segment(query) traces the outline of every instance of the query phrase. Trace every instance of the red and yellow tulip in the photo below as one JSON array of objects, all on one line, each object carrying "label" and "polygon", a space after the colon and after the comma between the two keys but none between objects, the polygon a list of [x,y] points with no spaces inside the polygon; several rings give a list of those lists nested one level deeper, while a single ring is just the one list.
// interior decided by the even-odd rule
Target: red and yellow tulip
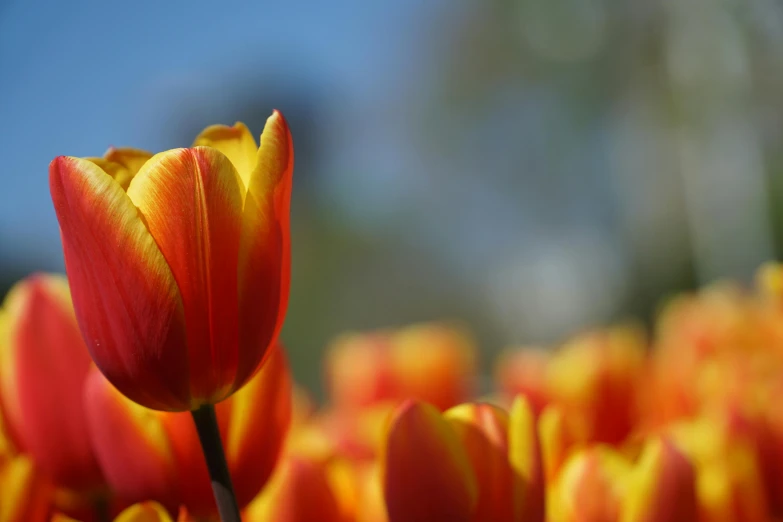
[{"label": "red and yellow tulip", "polygon": [[698,520],[693,467],[686,457],[669,441],[662,439],[652,439],[647,442],[636,463],[608,446],[597,446],[576,452],[567,460],[554,483],[550,485],[547,497],[548,520],[552,522],[692,522]]},{"label": "red and yellow tulip", "polygon": [[543,488],[540,456],[533,416],[526,402],[522,400],[513,406],[510,415],[501,408],[487,404],[466,404],[455,407],[442,414],[433,406],[419,402],[407,402],[401,406],[390,426],[382,459],[382,481],[389,522],[427,522],[439,520],[462,521],[543,522]]},{"label": "red and yellow tulip", "polygon": [[334,341],[328,351],[326,361],[326,378],[331,402],[337,410],[353,410],[384,402],[400,402],[406,399],[415,399],[430,403],[443,410],[468,400],[473,389],[476,367],[475,345],[469,336],[461,330],[441,324],[430,323],[414,325],[394,331],[344,334]]},{"label": "red and yellow tulip", "polygon": [[30,456],[36,467],[56,485],[89,495],[99,495],[105,482],[87,435],[87,419],[82,405],[83,387],[91,362],[78,328],[65,278],[41,274],[32,276],[16,285],[9,293],[0,312],[0,401],[6,430],[15,449]]},{"label": "red and yellow tulip", "polygon": [[131,149],[113,149],[102,159],[57,158],[50,164],[50,189],[61,231],[65,260],[78,322],[91,356],[100,370],[119,391],[145,407],[169,411],[186,411],[224,400],[247,382],[264,362],[281,329],[287,305],[290,274],[289,212],[293,163],[292,139],[284,118],[276,111],[268,120],[258,147],[245,125],[208,127],[197,139],[193,148],[171,150],[154,155]]}]

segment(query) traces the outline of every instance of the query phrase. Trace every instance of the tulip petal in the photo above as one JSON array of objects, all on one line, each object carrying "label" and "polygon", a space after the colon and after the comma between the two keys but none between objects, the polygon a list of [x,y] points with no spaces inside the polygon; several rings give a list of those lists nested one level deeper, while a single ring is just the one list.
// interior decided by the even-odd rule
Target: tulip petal
[{"label": "tulip petal", "polygon": [[158,154],[145,164],[133,180],[128,190],[128,196],[138,208],[151,234],[170,267],[180,292],[184,309],[189,354],[192,409],[204,403],[218,402],[234,391],[232,386],[237,370],[238,347],[237,304],[237,263],[242,222],[242,185],[235,169],[224,154],[204,146],[191,149],[178,149]]},{"label": "tulip petal", "polygon": [[670,442],[666,440],[654,439],[645,446],[633,475],[623,508],[622,522],[690,522],[698,519],[698,514],[695,484],[695,471],[688,459]]},{"label": "tulip petal", "polygon": [[464,404],[455,407],[444,413],[444,417],[449,420],[467,453],[476,476],[478,487],[478,500],[474,513],[474,520],[490,520],[498,522],[512,522],[516,520],[514,516],[514,504],[520,493],[515,489],[523,484],[515,479],[515,474],[508,457],[508,416],[505,411],[495,406],[487,404]]},{"label": "tulip petal", "polygon": [[194,141],[193,146],[206,146],[214,148],[222,152],[229,159],[236,169],[243,182],[244,188],[249,185],[251,176],[256,165],[258,150],[254,137],[243,123],[237,121],[233,127],[222,125],[213,125],[203,130]]},{"label": "tulip petal", "polygon": [[176,284],[167,263],[132,203],[118,183],[91,161],[59,156],[50,164],[50,190],[60,226],[67,270],[78,321],[92,358],[111,382],[133,400],[152,408],[167,409],[190,409],[187,387],[187,354],[180,348],[184,343],[184,328],[181,303]]},{"label": "tulip petal", "polygon": [[476,478],[470,466],[470,460],[450,425],[432,405],[410,401],[402,405],[391,425],[383,457],[383,479],[386,502],[390,522],[471,521],[478,498]]},{"label": "tulip petal", "polygon": [[293,143],[286,121],[280,113],[276,111],[267,120],[260,142],[255,168],[248,184],[243,215],[243,225],[239,261],[239,295],[240,361],[235,386],[239,387],[251,377],[268,352],[268,348],[275,342],[283,323],[288,301],[290,277],[290,204],[293,168]]},{"label": "tulip petal", "polygon": [[514,471],[516,480],[522,483],[515,486],[515,519],[527,522],[543,522],[545,515],[545,490],[543,466],[537,426],[537,420],[534,415],[533,407],[524,395],[518,395],[512,404],[509,414],[509,431],[508,436],[509,460]]},{"label": "tulip petal", "polygon": [[89,374],[85,383],[83,402],[88,422],[89,438],[107,481],[124,500],[131,502],[153,499],[166,503],[172,509],[176,508],[179,502],[174,486],[176,482],[176,470],[168,437],[160,420],[160,415],[181,415],[177,414],[163,414],[146,409],[123,396],[94,368]]},{"label": "tulip petal", "polygon": [[0,371],[3,409],[16,436],[17,445],[33,456],[39,466],[59,485],[78,490],[90,489],[102,484],[103,480],[87,437],[85,414],[81,406],[82,384],[91,365],[91,361],[75,319],[67,284],[63,277],[36,275],[16,285],[9,293],[4,303],[9,339],[2,348],[2,364]]}]

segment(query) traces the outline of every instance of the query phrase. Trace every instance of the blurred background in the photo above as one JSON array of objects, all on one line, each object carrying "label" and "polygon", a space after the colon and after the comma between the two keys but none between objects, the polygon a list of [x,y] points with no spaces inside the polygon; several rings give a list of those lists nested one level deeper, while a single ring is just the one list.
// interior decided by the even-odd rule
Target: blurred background
[{"label": "blurred background", "polygon": [[249,5],[190,2],[78,3],[0,1],[0,115],[4,128],[0,148],[0,289],[4,293],[14,281],[35,270],[63,270],[57,223],[48,194],[47,165],[56,155],[96,156],[112,145],[158,150],[188,145],[207,124],[245,121],[257,137],[273,107],[282,110],[292,127],[296,150],[292,296],[284,335],[298,379],[312,388],[319,386],[321,350],[337,333],[441,318],[464,324],[477,336],[485,362],[507,345],[555,342],[585,327],[634,317],[647,320],[668,294],[727,276],[747,282],[760,263],[778,256],[783,240],[783,5],[777,0],[555,0],[259,2]]}]

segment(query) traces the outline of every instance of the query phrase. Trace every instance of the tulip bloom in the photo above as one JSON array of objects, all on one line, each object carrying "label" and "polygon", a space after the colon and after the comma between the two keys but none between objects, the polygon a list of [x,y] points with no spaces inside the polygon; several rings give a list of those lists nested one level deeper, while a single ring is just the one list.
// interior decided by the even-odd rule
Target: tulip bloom
[{"label": "tulip bloom", "polygon": [[525,401],[515,402],[510,415],[500,408],[486,404],[463,404],[441,414],[431,405],[411,401],[402,405],[390,427],[382,460],[382,477],[389,522],[425,522],[443,520],[468,522],[486,520],[501,522],[542,522],[544,517],[541,463],[532,412]]},{"label": "tulip bloom", "polygon": [[631,433],[639,418],[640,382],[646,371],[645,344],[642,336],[635,328],[619,327],[610,330],[587,333],[573,339],[551,355],[529,350],[506,353],[500,360],[501,367],[496,371],[502,391],[510,395],[521,394],[526,396],[538,413],[548,404],[552,404],[563,410],[578,441],[619,444]]},{"label": "tulip bloom", "polygon": [[430,403],[443,410],[467,400],[472,390],[475,367],[475,346],[469,336],[460,330],[436,323],[415,325],[389,332],[357,333],[343,335],[334,342],[327,353],[326,368],[326,380],[331,398],[337,410],[355,410],[380,402],[396,402],[411,398]]},{"label": "tulip bloom", "polygon": [[554,522],[691,522],[698,519],[693,465],[667,440],[651,439],[645,446],[636,464],[609,447],[598,446],[574,453],[565,464],[557,481],[551,485],[548,497],[548,519]]},{"label": "tulip bloom", "polygon": [[86,418],[82,404],[83,385],[91,364],[89,356],[78,328],[65,279],[59,276],[35,275],[15,285],[6,298],[1,312],[7,335],[5,343],[0,345],[0,403],[11,441],[16,448],[30,455],[42,473],[48,476],[56,485],[85,493],[98,493],[104,482],[88,439]]},{"label": "tulip bloom", "polygon": [[290,133],[282,115],[276,112],[268,119],[258,148],[245,125],[209,127],[197,138],[195,148],[169,150],[146,159],[146,152],[116,148],[99,160],[58,157],[50,164],[50,190],[60,226],[67,271],[79,326],[94,362],[111,383],[126,396],[148,408],[170,411],[187,411],[224,400],[251,378],[264,361],[281,328],[287,304],[290,273],[289,211],[294,153]]},{"label": "tulip bloom", "polygon": [[[215,515],[215,505],[210,492],[210,481],[205,463],[199,452],[199,440],[189,413],[170,413],[146,409],[122,396],[96,369],[88,377],[84,398],[89,430],[89,437],[108,482],[124,501],[133,502],[151,499],[160,502],[173,511],[182,504],[196,517],[206,517]],[[291,379],[283,350],[275,347],[268,361],[243,389],[216,407],[219,428],[226,445],[226,456],[240,507],[250,502],[267,481],[275,466],[289,426],[291,411]]]}]

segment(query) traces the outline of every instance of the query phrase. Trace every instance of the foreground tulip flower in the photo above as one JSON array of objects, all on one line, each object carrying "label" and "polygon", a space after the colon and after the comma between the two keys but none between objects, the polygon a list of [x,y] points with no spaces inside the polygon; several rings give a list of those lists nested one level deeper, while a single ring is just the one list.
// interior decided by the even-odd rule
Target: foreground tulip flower
[{"label": "foreground tulip flower", "polygon": [[[194,516],[207,518],[216,516],[216,506],[210,495],[210,481],[205,464],[199,453],[199,438],[188,413],[168,413],[145,409],[122,396],[96,369],[88,377],[84,398],[89,430],[89,440],[93,445],[107,480],[120,497],[129,503],[150,499],[159,501],[173,512],[181,504]],[[252,500],[268,480],[274,469],[288,429],[291,413],[291,379],[283,349],[275,347],[268,361],[243,389],[216,407],[222,439],[226,441],[226,453],[229,469],[236,485],[237,500],[240,508]]]},{"label": "foreground tulip flower", "polygon": [[238,521],[240,516],[220,437],[214,406],[241,388],[262,365],[281,329],[287,305],[290,275],[290,237],[289,216],[293,163],[292,139],[284,118],[277,110],[268,119],[258,147],[245,125],[208,127],[196,140],[197,147],[162,152],[142,162],[146,153],[129,149],[112,149],[101,161],[59,156],[50,165],[50,191],[60,226],[66,267],[79,325],[93,360],[104,375],[120,392],[143,406],[162,411],[192,411],[222,520]]},{"label": "foreground tulip flower", "polygon": [[287,124],[277,111],[268,120],[258,148],[244,125],[210,127],[196,139],[197,147],[161,152],[142,163],[143,152],[124,149],[113,150],[101,161],[61,156],[50,164],[50,190],[61,230],[67,272],[79,324],[92,358],[103,374],[124,394],[147,408],[171,411],[187,411],[221,401],[239,389],[258,370],[280,330],[287,306],[290,271],[289,213],[293,159],[292,143]]},{"label": "foreground tulip flower", "polygon": [[97,497],[105,484],[87,436],[86,416],[82,404],[83,385],[91,363],[78,328],[65,279],[58,276],[34,275],[16,285],[9,293],[3,304],[0,330],[5,329],[5,338],[0,341],[0,400],[7,430],[15,447],[31,456],[40,470],[58,486]]}]

